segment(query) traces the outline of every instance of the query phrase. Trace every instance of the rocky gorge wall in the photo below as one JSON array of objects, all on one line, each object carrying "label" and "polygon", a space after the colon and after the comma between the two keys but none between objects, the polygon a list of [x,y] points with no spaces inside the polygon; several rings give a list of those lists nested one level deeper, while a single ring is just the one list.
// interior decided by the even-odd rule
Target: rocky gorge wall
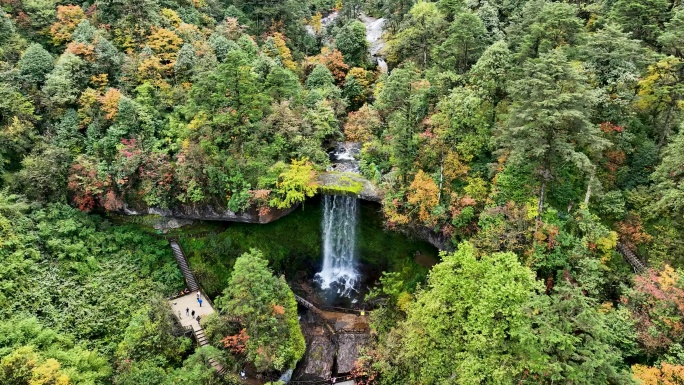
[{"label": "rocky gorge wall", "polygon": [[[263,224],[277,220],[293,212],[299,205],[284,209],[270,208],[267,212],[254,207],[242,211],[236,212],[215,205],[205,204],[180,204],[169,208],[151,207],[133,208],[126,205],[118,212],[125,215],[155,215],[159,217],[154,226],[158,229],[164,229],[177,228],[191,223],[195,220],[222,221]],[[354,195],[361,199],[380,203],[382,197],[380,189],[371,182],[357,174],[340,172],[320,173],[317,182],[319,186],[319,193],[324,194]]]}]

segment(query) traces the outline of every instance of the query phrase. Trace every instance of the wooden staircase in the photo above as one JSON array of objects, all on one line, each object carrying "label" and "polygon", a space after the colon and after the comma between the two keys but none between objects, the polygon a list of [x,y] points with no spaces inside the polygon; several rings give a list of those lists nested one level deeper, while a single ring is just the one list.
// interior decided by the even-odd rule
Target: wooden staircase
[{"label": "wooden staircase", "polygon": [[180,245],[176,239],[169,239],[169,244],[171,248],[177,263],[183,275],[186,282],[187,286],[191,292],[195,292],[199,290],[199,286],[190,268],[184,253]]},{"label": "wooden staircase", "polygon": [[[193,293],[201,290],[195,277],[190,268],[182,248],[175,238],[168,241],[178,266],[182,273],[188,288]],[[200,325],[193,325],[192,330],[199,347],[202,347],[210,345],[203,329]],[[221,376],[225,375],[227,370],[218,362],[212,358],[209,358],[208,361],[212,368],[214,368]],[[209,299],[205,296],[202,296],[207,300]]]},{"label": "wooden staircase", "polygon": [[638,258],[634,252],[625,245],[621,243],[617,243],[616,248],[618,251],[633,268],[636,273],[640,273],[644,272],[647,268],[646,264],[642,260]]}]

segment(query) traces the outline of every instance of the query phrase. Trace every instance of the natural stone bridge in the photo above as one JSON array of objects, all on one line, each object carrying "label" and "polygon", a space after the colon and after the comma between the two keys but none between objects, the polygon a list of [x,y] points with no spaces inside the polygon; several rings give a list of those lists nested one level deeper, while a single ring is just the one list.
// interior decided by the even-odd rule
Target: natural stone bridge
[{"label": "natural stone bridge", "polygon": [[327,172],[319,174],[317,181],[319,185],[319,192],[329,194],[355,195],[364,200],[380,202],[382,197],[379,188],[370,181],[355,173],[345,172]]}]

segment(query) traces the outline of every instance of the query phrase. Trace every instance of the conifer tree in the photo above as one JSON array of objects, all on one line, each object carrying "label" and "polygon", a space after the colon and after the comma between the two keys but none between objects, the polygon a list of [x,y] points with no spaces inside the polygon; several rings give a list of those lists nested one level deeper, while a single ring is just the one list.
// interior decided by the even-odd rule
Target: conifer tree
[{"label": "conifer tree", "polygon": [[596,166],[592,163],[590,155],[607,147],[609,143],[601,137],[598,127],[590,122],[591,109],[595,101],[583,75],[569,63],[563,52],[557,49],[543,55],[539,58],[527,60],[523,68],[525,77],[512,83],[510,87],[512,102],[507,122],[497,136],[502,149],[510,154],[509,162],[529,164],[535,168],[539,186],[538,204],[539,214],[543,210],[548,184],[553,181],[556,167],[565,162],[572,164],[589,179],[595,172]]}]

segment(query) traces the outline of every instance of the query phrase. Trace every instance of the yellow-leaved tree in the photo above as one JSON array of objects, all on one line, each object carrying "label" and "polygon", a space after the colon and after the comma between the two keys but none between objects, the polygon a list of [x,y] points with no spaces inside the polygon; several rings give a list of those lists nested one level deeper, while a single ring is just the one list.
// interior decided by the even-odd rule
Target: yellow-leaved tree
[{"label": "yellow-leaved tree", "polygon": [[309,159],[305,157],[300,160],[293,159],[289,167],[279,175],[274,191],[274,197],[269,201],[269,205],[280,209],[289,208],[296,204],[301,203],[308,197],[314,196],[318,187],[315,169]]}]

